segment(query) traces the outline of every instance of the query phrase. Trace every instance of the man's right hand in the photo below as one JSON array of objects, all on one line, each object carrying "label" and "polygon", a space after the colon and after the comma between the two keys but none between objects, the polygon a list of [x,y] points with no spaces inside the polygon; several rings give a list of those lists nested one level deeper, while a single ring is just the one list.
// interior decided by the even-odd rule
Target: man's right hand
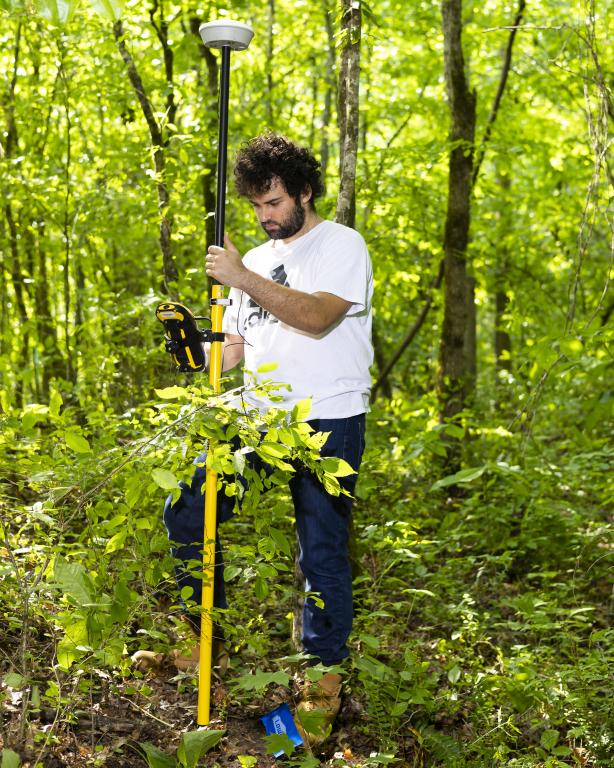
[{"label": "man's right hand", "polygon": [[242,279],[248,271],[244,265],[239,251],[226,234],[224,240],[225,248],[213,245],[209,246],[206,258],[205,267],[207,275],[224,285],[236,288],[241,288]]}]

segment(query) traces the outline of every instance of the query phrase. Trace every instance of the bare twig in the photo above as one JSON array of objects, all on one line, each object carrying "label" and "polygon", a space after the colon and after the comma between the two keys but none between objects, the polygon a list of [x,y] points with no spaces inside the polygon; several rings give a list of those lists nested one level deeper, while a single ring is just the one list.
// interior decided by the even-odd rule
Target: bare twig
[{"label": "bare twig", "polygon": [[477,152],[473,170],[472,183],[472,187],[475,187],[481,166],[492,132],[493,127],[496,120],[511,66],[513,46],[517,30],[521,21],[526,5],[525,0],[519,0],[518,7],[515,18],[514,25],[511,29],[505,53],[498,87],[484,133],[480,146]]}]

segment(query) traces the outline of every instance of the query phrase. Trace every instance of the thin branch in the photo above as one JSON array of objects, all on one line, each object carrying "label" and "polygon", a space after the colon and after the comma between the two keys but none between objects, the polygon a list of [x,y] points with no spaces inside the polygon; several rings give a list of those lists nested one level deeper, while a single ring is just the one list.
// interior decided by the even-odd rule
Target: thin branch
[{"label": "thin branch", "polygon": [[473,172],[471,187],[475,187],[481,166],[492,131],[494,124],[496,120],[511,66],[513,46],[516,34],[526,6],[525,0],[519,0],[519,3],[514,22],[514,26],[512,26],[508,40],[498,87],[490,114],[488,119],[483,138],[476,156]]},{"label": "thin branch", "polygon": [[[150,20],[163,50],[167,90],[166,105],[166,111],[168,122],[174,125],[177,111],[177,104],[175,100],[174,81],[174,58],[172,49],[169,45],[168,38],[168,31],[169,25],[164,16],[164,9],[163,5],[158,3],[158,0],[154,0],[150,13]],[[158,25],[155,19],[155,14],[159,8],[160,12],[160,25]]]},{"label": "thin branch", "polygon": [[139,101],[141,108],[149,129],[154,149],[162,146],[162,135],[160,127],[156,119],[152,105],[147,95],[141,78],[137,70],[133,59],[125,44],[123,26],[121,20],[117,20],[114,24],[113,30],[119,51],[127,67],[128,76]]},{"label": "thin branch", "polygon": [[405,337],[396,351],[384,367],[379,376],[372,389],[372,400],[375,400],[379,388],[383,385],[391,371],[409,345],[410,345],[418,333],[425,321],[434,299],[435,292],[441,285],[444,274],[444,260],[440,262],[438,273],[431,283],[429,287],[426,300],[416,319]]}]

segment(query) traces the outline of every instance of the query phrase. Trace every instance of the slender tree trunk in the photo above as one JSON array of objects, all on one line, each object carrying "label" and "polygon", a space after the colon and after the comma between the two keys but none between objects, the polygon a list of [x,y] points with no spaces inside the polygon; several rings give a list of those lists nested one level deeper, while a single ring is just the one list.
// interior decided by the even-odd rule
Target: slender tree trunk
[{"label": "slender tree trunk", "polygon": [[422,327],[425,321],[434,300],[435,293],[440,287],[443,279],[444,267],[443,260],[440,264],[439,269],[429,288],[423,305],[414,322],[403,340],[388,362],[380,366],[379,361],[377,361],[380,372],[379,376],[372,389],[372,399],[376,399],[381,389],[385,393],[390,392],[389,375],[391,371],[403,354],[413,341]]},{"label": "slender tree trunk", "polygon": [[466,281],[466,296],[465,294],[467,321],[465,331],[464,347],[466,376],[466,404],[471,406],[471,400],[475,392],[477,380],[477,311],[475,299],[475,293],[476,279],[472,275],[468,275]]},{"label": "slender tree trunk", "polygon": [[59,43],[58,50],[60,58],[60,77],[63,88],[63,102],[66,125],[65,143],[66,151],[66,160],[64,170],[64,207],[62,229],[64,248],[63,280],[64,306],[64,338],[65,360],[65,378],[74,384],[76,383],[76,372],[71,351],[71,282],[72,232],[74,221],[71,225],[72,186],[71,181],[72,144],[72,124],[69,97],[68,80],[66,76],[64,57],[65,52]]},{"label": "slender tree trunk", "polygon": [[275,0],[268,0],[268,23],[267,52],[265,62],[265,68],[267,91],[265,98],[267,128],[274,131],[275,123],[274,94],[275,83],[273,78],[274,44],[274,29],[276,9],[275,4]]},{"label": "slender tree trunk", "polygon": [[361,17],[360,1],[354,0],[342,0],[342,12],[341,25],[343,40],[341,54],[338,109],[339,119],[341,155],[340,168],[340,186],[335,217],[336,221],[350,227],[354,227],[356,206],[355,191],[359,130],[359,93],[360,71]]},{"label": "slender tree trunk", "polygon": [[49,289],[49,277],[47,267],[47,260],[44,247],[44,240],[45,227],[44,222],[41,218],[37,223],[36,232],[33,245],[36,256],[36,272],[37,276],[35,294],[37,334],[41,346],[44,351],[42,385],[44,394],[48,395],[51,380],[63,375],[63,359],[58,346],[57,329],[52,310]]},{"label": "slender tree trunk", "polygon": [[506,328],[507,322],[505,316],[509,306],[508,283],[508,274],[510,259],[509,252],[505,237],[510,226],[509,207],[509,191],[511,186],[509,176],[499,176],[501,205],[497,257],[497,262],[495,266],[494,293],[495,316],[494,321],[494,345],[496,372],[497,401],[501,401],[505,384],[504,378],[501,374],[512,369],[511,350],[511,338]]},{"label": "slender tree trunk", "polygon": [[[372,329],[372,337],[374,352],[374,357],[378,371],[384,371],[386,364],[384,357],[383,346],[379,330],[379,324],[374,317]],[[371,399],[375,400],[380,391],[388,399],[392,396],[392,392],[389,379],[387,373],[379,377],[372,389],[371,395]]]},{"label": "slender tree trunk", "polygon": [[[173,49],[169,43],[168,28],[168,23],[165,18],[164,9],[164,2],[155,0],[150,10],[150,20],[163,50],[163,54],[166,82],[166,112],[167,122],[174,125],[176,117],[177,105],[175,100],[174,81],[174,60]],[[156,17],[157,13],[159,17],[159,21]],[[169,143],[166,140],[165,146]]]},{"label": "slender tree trunk", "polygon": [[[9,231],[9,245],[11,256],[11,277],[19,321],[19,360],[21,368],[25,367],[28,356],[28,326],[29,318],[26,303],[25,294],[18,242],[18,226],[15,220],[11,204],[7,202],[4,209]],[[16,401],[19,405],[23,405],[25,401],[25,396],[22,376],[19,369],[16,376],[15,390]]]},{"label": "slender tree trunk", "polygon": [[[28,356],[28,313],[26,305],[26,290],[23,283],[23,278],[19,248],[19,227],[9,198],[3,207],[8,229],[9,250],[11,258],[10,274],[19,320],[19,357],[21,366],[25,367]],[[17,27],[13,57],[13,69],[7,95],[5,111],[6,117],[6,129],[3,150],[5,158],[11,158],[18,148],[19,141],[15,119],[15,95],[21,47],[21,36],[22,24],[20,20]],[[24,403],[24,393],[23,380],[19,369],[15,378],[16,402],[20,405]]]},{"label": "slender tree trunk", "polygon": [[[518,7],[512,26],[503,58],[503,63],[498,86],[476,160],[473,167],[471,184],[473,188],[477,182],[482,162],[491,137],[507,82],[511,66],[513,46],[518,26],[521,22],[526,5],[525,0],[519,0]],[[372,396],[376,397],[380,389],[386,384],[389,373],[416,336],[425,320],[433,301],[433,289],[440,287],[443,276],[444,263],[443,261],[438,276],[430,289],[424,304],[408,333],[398,349],[382,369],[379,365],[381,372],[372,390]],[[477,327],[477,317],[471,296],[475,289],[470,284],[467,290],[467,322],[471,327],[466,328],[464,339],[468,347],[464,354],[469,373],[469,391],[471,391],[477,375],[476,337]],[[390,148],[391,144],[402,131],[412,115],[408,115],[407,119],[400,125],[387,144],[386,151]],[[377,176],[378,179],[382,173],[384,152]],[[508,335],[507,342],[511,343]]]},{"label": "slender tree trunk", "polygon": [[159,239],[163,260],[163,279],[165,292],[172,298],[177,298],[176,289],[178,274],[172,251],[171,235],[172,225],[172,220],[169,214],[170,197],[166,181],[165,166],[164,143],[161,128],[157,122],[151,102],[146,93],[144,86],[133,59],[125,44],[123,26],[120,19],[114,23],[114,34],[119,51],[126,65],[129,79],[136,94],[149,130],[151,140],[156,178],[156,183],[160,220]]},{"label": "slender tree trunk", "polygon": [[[464,408],[473,386],[472,363],[468,361],[467,347],[469,314],[468,305],[467,251],[469,240],[474,141],[476,112],[476,96],[469,88],[465,72],[462,44],[462,0],[444,0],[442,7],[445,80],[451,118],[448,195],[444,240],[444,276],[445,282],[444,315],[441,340],[438,390],[441,420],[450,420]],[[449,467],[453,472],[460,463],[460,446],[451,446]]]},{"label": "slender tree trunk", "polygon": [[324,100],[322,115],[322,126],[320,148],[320,158],[322,177],[325,184],[327,174],[330,150],[330,124],[332,116],[332,110],[333,100],[336,95],[335,72],[335,45],[332,12],[328,0],[323,0],[323,11],[328,43],[326,62]]},{"label": "slender tree trunk", "polygon": [[[500,283],[495,290],[495,333],[494,344],[496,359],[496,364],[497,372],[512,370],[511,350],[512,350],[511,338],[505,327],[506,321],[505,316],[509,306],[509,297],[504,287]],[[498,283],[501,278],[498,274]],[[496,380],[499,381],[499,375]]]}]

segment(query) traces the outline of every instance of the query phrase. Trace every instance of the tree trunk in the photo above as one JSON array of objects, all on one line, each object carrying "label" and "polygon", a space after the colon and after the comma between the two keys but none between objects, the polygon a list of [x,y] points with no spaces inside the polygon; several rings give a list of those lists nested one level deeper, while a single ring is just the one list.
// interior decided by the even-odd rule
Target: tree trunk
[{"label": "tree trunk", "polygon": [[465,330],[464,349],[465,357],[466,379],[466,404],[470,405],[472,396],[474,395],[477,381],[477,315],[475,299],[475,291],[476,281],[475,277],[468,275],[466,279],[466,296],[465,294],[467,319]]},{"label": "tree trunk", "polygon": [[[28,356],[28,314],[25,297],[26,291],[24,287],[18,242],[19,238],[18,226],[10,199],[4,204],[4,212],[8,228],[9,249],[11,256],[11,266],[10,270],[11,278],[19,320],[19,357],[21,369],[25,367]],[[14,112],[16,87],[20,53],[22,25],[19,21],[15,41],[13,61],[13,71],[9,85],[5,108],[6,116],[6,125],[5,140],[3,149],[5,158],[11,158],[18,147],[19,142]],[[25,402],[21,370],[17,370],[15,381],[16,404],[21,405]]]},{"label": "tree trunk", "polygon": [[334,31],[332,19],[332,11],[327,0],[323,0],[323,6],[324,18],[328,41],[325,80],[324,101],[322,116],[322,127],[320,147],[320,158],[322,178],[325,184],[328,166],[330,149],[329,146],[330,139],[329,134],[333,100],[336,94],[335,79],[335,48]]},{"label": "tree trunk", "polygon": [[267,52],[265,60],[265,68],[267,91],[265,99],[267,125],[267,129],[274,130],[275,124],[274,93],[275,82],[273,78],[274,36],[275,12],[275,0],[268,0],[268,23]]},{"label": "tree trunk", "polygon": [[494,345],[496,372],[497,401],[501,399],[505,382],[502,372],[512,370],[511,352],[511,338],[506,329],[506,314],[509,303],[508,286],[509,252],[506,243],[505,236],[511,223],[509,213],[509,191],[511,186],[509,176],[505,175],[499,177],[501,204],[501,210],[499,222],[499,246],[497,254],[497,262],[495,266],[494,299],[495,308],[494,329]]},{"label": "tree trunk", "polygon": [[[462,45],[462,0],[444,0],[442,7],[445,80],[451,118],[448,199],[444,238],[444,315],[441,340],[438,391],[442,421],[451,420],[464,408],[473,386],[473,380],[468,365],[467,347],[469,314],[468,305],[467,251],[469,240],[474,142],[476,111],[476,95],[471,92],[466,78]],[[455,471],[460,462],[460,446],[451,446],[449,469]]]},{"label": "tree trunk", "polygon": [[36,256],[36,271],[37,275],[35,293],[37,333],[40,345],[44,349],[42,386],[44,394],[48,395],[51,380],[62,376],[64,364],[58,344],[57,330],[55,320],[53,316],[49,291],[50,286],[44,242],[45,222],[40,218],[37,223],[36,234],[33,238],[33,246]]},{"label": "tree trunk", "polygon": [[63,291],[64,307],[64,338],[65,360],[65,379],[76,385],[76,370],[71,352],[71,325],[70,318],[71,294],[72,231],[74,224],[74,212],[72,223],[70,210],[72,199],[71,172],[72,154],[72,124],[69,98],[68,81],[64,67],[65,51],[59,41],[58,45],[60,78],[63,88],[63,102],[66,124],[65,144],[66,150],[66,160],[64,170],[64,207],[62,225],[62,231],[64,247]]},{"label": "tree trunk", "polygon": [[10,202],[7,202],[4,209],[9,231],[9,244],[11,256],[11,277],[19,321],[19,369],[16,374],[15,381],[16,404],[21,405],[25,404],[25,395],[21,373],[28,359],[28,313],[25,300],[25,292],[18,245],[18,229]]},{"label": "tree trunk", "polygon": [[359,128],[359,92],[360,70],[361,16],[360,3],[355,0],[342,0],[342,16],[341,23],[343,43],[341,54],[338,109],[339,119],[341,156],[340,163],[340,186],[335,217],[335,221],[350,227],[354,227],[356,206],[355,189]]}]

